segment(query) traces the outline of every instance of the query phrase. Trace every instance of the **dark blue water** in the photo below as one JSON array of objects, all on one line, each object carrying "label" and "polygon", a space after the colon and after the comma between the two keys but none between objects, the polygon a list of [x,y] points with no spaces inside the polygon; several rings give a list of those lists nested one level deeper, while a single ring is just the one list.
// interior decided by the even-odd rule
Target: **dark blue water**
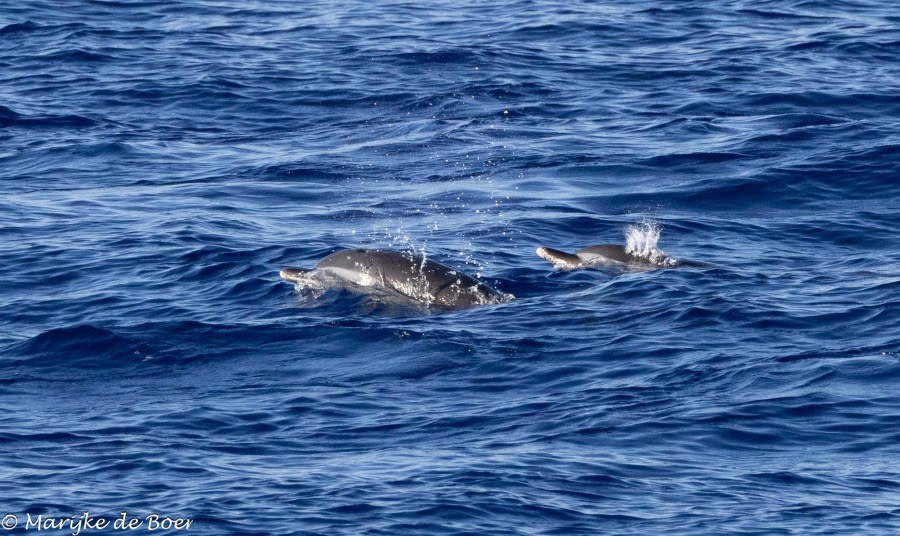
[{"label": "dark blue water", "polygon": [[[896,3],[870,1],[554,2],[539,0],[449,2],[53,1],[5,2],[0,11],[0,512],[18,515],[21,535],[26,514],[188,517],[194,534],[552,535],[595,534],[896,534],[900,529],[900,22]],[[336,291],[311,299],[277,277],[282,265],[312,266],[322,256],[347,246],[411,249],[475,275],[517,298],[509,303],[453,312],[399,308]],[[660,249],[677,258],[709,263],[704,269],[556,271],[533,252],[540,245],[571,251],[596,243],[622,243],[628,225],[658,224]]]}]

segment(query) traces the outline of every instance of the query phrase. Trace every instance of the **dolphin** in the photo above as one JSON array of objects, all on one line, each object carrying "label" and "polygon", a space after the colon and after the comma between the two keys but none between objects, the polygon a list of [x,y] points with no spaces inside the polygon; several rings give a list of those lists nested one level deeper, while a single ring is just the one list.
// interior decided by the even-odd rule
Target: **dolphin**
[{"label": "dolphin", "polygon": [[620,245],[608,244],[588,246],[572,254],[546,247],[539,247],[536,251],[537,255],[550,262],[558,269],[568,270],[600,266],[620,266],[624,265],[645,268],[685,267],[702,267],[707,265],[698,262],[678,260],[668,256],[655,248],[648,253],[631,251]]},{"label": "dolphin", "polygon": [[464,308],[480,305],[503,303],[513,297],[500,292],[466,274],[417,254],[375,249],[353,249],[335,252],[323,258],[311,269],[285,267],[280,270],[281,279],[301,285],[335,287],[366,294],[393,293],[429,306],[452,308]]}]

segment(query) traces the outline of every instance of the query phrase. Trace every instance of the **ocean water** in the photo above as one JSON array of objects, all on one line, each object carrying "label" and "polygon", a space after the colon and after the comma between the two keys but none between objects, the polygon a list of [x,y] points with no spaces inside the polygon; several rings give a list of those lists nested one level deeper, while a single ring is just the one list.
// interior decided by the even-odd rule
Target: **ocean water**
[{"label": "ocean water", "polygon": [[[26,516],[69,521],[85,512],[111,521],[125,515],[144,524],[132,531],[107,527],[82,534],[525,535],[666,534],[895,534],[900,532],[900,13],[895,2],[806,0],[685,2],[501,0],[491,2],[79,1],[24,0],[0,6],[0,516],[11,534],[36,534]],[[330,252],[355,246],[420,252],[517,296],[507,303],[458,311],[405,308],[342,292],[308,296],[277,277],[281,266],[310,266]],[[540,245],[570,251],[600,243],[651,245],[674,257],[703,262],[706,268],[557,271],[533,252]],[[193,520],[189,529],[151,530],[149,514]],[[40,533],[72,534],[65,526]]]}]

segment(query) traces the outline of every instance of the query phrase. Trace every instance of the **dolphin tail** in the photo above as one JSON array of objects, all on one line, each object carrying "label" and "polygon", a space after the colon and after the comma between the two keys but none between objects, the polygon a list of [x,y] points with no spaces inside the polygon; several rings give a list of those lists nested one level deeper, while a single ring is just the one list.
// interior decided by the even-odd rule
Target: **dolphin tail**
[{"label": "dolphin tail", "polygon": [[576,255],[545,247],[539,247],[536,251],[537,255],[553,264],[556,268],[563,269],[573,269],[583,265],[583,261]]}]

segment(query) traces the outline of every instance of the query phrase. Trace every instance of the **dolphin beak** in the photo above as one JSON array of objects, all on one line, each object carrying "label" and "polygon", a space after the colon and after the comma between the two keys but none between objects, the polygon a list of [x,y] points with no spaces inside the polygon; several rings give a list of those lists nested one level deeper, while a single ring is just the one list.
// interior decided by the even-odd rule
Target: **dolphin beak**
[{"label": "dolphin beak", "polygon": [[544,247],[539,247],[535,250],[537,255],[553,264],[556,268],[566,270],[573,269],[581,266],[583,261],[576,255],[569,254],[555,249]]},{"label": "dolphin beak", "polygon": [[306,275],[309,270],[301,268],[285,267],[280,270],[279,274],[281,278],[287,281],[294,282],[304,279]]}]

